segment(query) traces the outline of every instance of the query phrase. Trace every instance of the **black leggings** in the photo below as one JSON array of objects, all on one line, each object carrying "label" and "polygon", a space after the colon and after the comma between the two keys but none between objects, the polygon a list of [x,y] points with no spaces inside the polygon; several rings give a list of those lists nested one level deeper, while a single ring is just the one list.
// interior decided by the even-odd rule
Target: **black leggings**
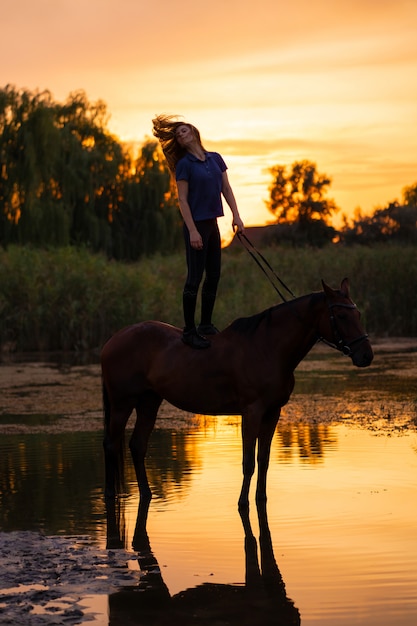
[{"label": "black leggings", "polygon": [[205,271],[205,278],[202,289],[201,300],[201,324],[212,324],[212,317],[221,270],[221,239],[216,218],[196,222],[196,226],[202,238],[203,244],[203,250],[196,250],[191,247],[189,232],[184,223],[184,232],[187,268],[187,276],[183,292],[183,303],[185,327],[188,329],[194,327],[197,296],[200,284]]}]

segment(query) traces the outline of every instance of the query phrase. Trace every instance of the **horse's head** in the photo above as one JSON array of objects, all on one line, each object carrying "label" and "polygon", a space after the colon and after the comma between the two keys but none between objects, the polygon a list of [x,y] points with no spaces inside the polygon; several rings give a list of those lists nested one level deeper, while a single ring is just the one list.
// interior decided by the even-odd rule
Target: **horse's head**
[{"label": "horse's head", "polygon": [[321,318],[320,327],[320,333],[322,338],[328,343],[332,345],[352,359],[353,364],[359,367],[366,367],[370,365],[373,359],[373,351],[367,335],[364,330],[360,322],[360,313],[350,297],[349,292],[349,283],[347,277],[342,281],[340,290],[333,290],[322,281],[323,289],[326,296],[327,310]]}]

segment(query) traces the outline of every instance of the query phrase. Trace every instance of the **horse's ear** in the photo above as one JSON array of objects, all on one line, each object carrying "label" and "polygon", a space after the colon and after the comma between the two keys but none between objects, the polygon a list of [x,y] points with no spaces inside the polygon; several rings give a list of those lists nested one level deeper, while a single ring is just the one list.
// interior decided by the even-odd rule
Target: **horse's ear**
[{"label": "horse's ear", "polygon": [[[344,297],[349,298],[349,283],[348,278],[344,278],[341,283],[341,287],[340,289],[341,293]],[[328,297],[335,294],[335,291],[331,288],[322,280],[322,284],[324,292],[325,292]]]},{"label": "horse's ear", "polygon": [[330,297],[335,294],[334,293],[333,289],[330,288],[322,279],[321,281],[323,289],[325,293],[328,297]]},{"label": "horse's ear", "polygon": [[341,284],[341,291],[343,295],[347,298],[349,298],[349,282],[348,278],[345,277],[342,281]]}]

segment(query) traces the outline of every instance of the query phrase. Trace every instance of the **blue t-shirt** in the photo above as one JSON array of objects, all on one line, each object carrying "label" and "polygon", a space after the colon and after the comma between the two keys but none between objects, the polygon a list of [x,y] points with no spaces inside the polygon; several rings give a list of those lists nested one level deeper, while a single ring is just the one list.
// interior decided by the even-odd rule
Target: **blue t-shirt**
[{"label": "blue t-shirt", "polygon": [[206,160],[202,161],[189,153],[179,160],[176,167],[176,180],[186,180],[188,183],[188,201],[194,221],[198,221],[220,217],[224,214],[223,209],[221,196],[222,182],[222,173],[226,171],[227,167],[222,157],[217,152],[205,152]]}]

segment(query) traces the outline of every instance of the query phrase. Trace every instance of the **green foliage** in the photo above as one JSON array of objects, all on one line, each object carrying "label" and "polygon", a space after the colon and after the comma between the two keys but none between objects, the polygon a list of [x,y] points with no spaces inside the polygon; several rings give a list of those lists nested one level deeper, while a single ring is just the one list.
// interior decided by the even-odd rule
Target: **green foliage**
[{"label": "green foliage", "polygon": [[163,307],[171,301],[165,295],[166,284],[156,278],[161,271],[162,262],[157,255],[145,264],[129,265],[108,261],[104,257],[70,247],[47,251],[11,246],[7,252],[0,253],[0,343],[10,343],[20,350],[86,350],[99,346],[103,341],[120,327],[154,316],[161,318],[164,312]]},{"label": "green foliage", "polygon": [[75,245],[86,247],[94,252],[102,251],[110,257],[128,260],[136,260],[159,249],[172,252],[181,244],[181,227],[169,173],[155,142],[146,142],[138,160],[106,130],[107,116],[106,106],[103,102],[89,103],[83,91],[72,93],[63,104],[54,103],[49,92],[31,93],[8,86],[0,91],[0,244],[6,247],[13,243],[34,245],[38,247]]},{"label": "green foliage", "polygon": [[[84,248],[117,260],[134,261],[157,252],[171,254],[182,247],[182,223],[177,204],[175,187],[157,142],[145,141],[139,156],[135,155],[107,131],[108,113],[104,101],[89,102],[83,91],[73,92],[64,103],[56,103],[48,91],[32,93],[9,85],[0,90],[0,245],[6,249],[11,244],[30,245],[42,248],[74,246]],[[337,239],[348,244],[394,241],[417,244],[417,183],[404,188],[402,206],[396,201],[366,217],[358,216],[352,225],[346,222],[339,233],[328,223],[338,208],[334,201],[326,197],[332,178],[318,172],[314,162],[303,160],[293,163],[291,167],[276,165],[269,169],[273,178],[269,188],[270,198],[266,204],[276,218],[275,228],[270,230],[269,243],[322,247]]]},{"label": "green foliage", "polygon": [[[417,332],[417,304],[414,287],[417,283],[417,249],[413,246],[380,245],[372,247],[357,246],[347,247],[330,245],[319,250],[310,248],[297,249],[277,247],[271,247],[265,251],[265,256],[276,272],[292,290],[297,295],[321,289],[321,278],[332,287],[339,287],[341,281],[345,276],[349,278],[351,287],[351,295],[361,311],[363,320],[368,332],[375,336],[415,336]],[[250,272],[250,276],[246,275],[246,308],[251,302],[250,313],[271,306],[272,287],[253,262],[254,268],[245,267],[252,260],[243,258],[242,273]],[[228,270],[225,266],[222,287]]]},{"label": "green foliage", "polygon": [[[107,260],[103,255],[94,255],[86,250],[77,250],[72,247],[39,251],[27,247],[12,246],[6,251],[0,251],[0,347],[22,351],[74,350],[98,350],[110,335],[123,326],[148,319],[157,319],[182,327],[182,290],[185,277],[185,261],[182,253],[163,256],[158,254],[130,264]],[[352,247],[328,246],[324,249],[271,247],[261,250],[276,272],[297,296],[321,289],[321,278],[332,287],[338,287],[345,276],[349,277],[352,297],[362,312],[364,324],[372,336],[415,336],[417,332],[417,310],[415,292],[417,281],[417,251],[415,247],[385,245],[372,248],[361,246]],[[223,269],[215,311],[215,324],[222,329],[236,318],[251,315],[278,303],[280,299],[258,267],[244,249],[223,250]]]},{"label": "green foliage", "polygon": [[141,254],[149,255],[159,250],[165,253],[174,251],[181,246],[183,241],[181,217],[177,205],[170,175],[156,142],[146,142],[135,164],[135,174],[125,178],[122,184],[121,195],[123,199],[117,210],[112,212],[113,230],[117,235],[112,256],[118,259],[137,260]]},{"label": "green foliage", "polygon": [[411,193],[408,197],[410,203],[403,205],[399,205],[398,202],[391,202],[386,208],[376,209],[372,215],[366,216],[358,215],[351,225],[346,224],[340,233],[340,240],[347,244],[355,243],[372,244],[384,242],[401,242],[407,244],[417,244],[417,204],[414,203]]},{"label": "green foliage", "polygon": [[409,205],[416,207],[417,207],[417,183],[412,184],[414,185],[406,186],[403,190],[403,198],[404,204]]},{"label": "green foliage", "polygon": [[344,225],[339,234],[340,241],[347,244],[363,244],[367,245],[384,242],[408,244],[417,244],[417,182],[403,189],[403,203],[391,202],[384,208],[377,208],[372,215],[362,216],[360,209],[350,225],[345,217]]}]

